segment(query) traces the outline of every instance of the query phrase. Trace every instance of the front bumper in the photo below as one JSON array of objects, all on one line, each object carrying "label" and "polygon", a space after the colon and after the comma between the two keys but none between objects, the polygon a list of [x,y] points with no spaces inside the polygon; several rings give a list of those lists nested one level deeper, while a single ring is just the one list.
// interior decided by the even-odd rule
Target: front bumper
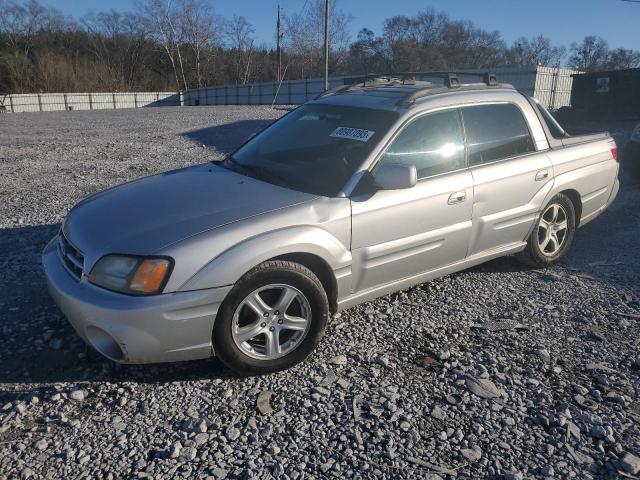
[{"label": "front bumper", "polygon": [[215,318],[220,305],[232,286],[203,290],[171,293],[145,297],[130,296],[112,292],[90,284],[85,275],[78,281],[63,265],[56,248],[57,236],[45,248],[42,255],[42,261],[50,294],[79,335],[89,344],[106,357],[121,363],[144,363],[167,362],[207,358],[213,355],[211,337]]}]

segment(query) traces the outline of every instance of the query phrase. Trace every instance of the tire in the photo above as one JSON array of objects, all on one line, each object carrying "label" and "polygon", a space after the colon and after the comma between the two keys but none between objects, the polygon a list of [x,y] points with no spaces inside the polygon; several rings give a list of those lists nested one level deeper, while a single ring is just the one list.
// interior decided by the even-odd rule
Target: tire
[{"label": "tire", "polygon": [[[242,375],[258,375],[287,369],[304,360],[318,345],[324,333],[330,313],[327,295],[319,279],[311,270],[295,262],[275,260],[262,263],[243,276],[235,285],[221,306],[215,321],[212,338],[215,353],[227,367]],[[277,308],[286,304],[280,312]],[[288,305],[289,297],[293,298]]]},{"label": "tire", "polygon": [[[575,236],[576,222],[575,208],[571,200],[565,194],[556,194],[542,210],[528,239],[526,249],[518,255],[518,259],[527,265],[537,268],[544,268],[556,264],[564,255],[571,245]],[[566,227],[564,231],[560,229],[563,220],[566,220]],[[546,230],[545,225],[551,224],[552,229]],[[546,234],[550,231],[555,233],[555,241],[552,235]],[[554,220],[553,215],[557,210],[557,216]],[[557,244],[560,248],[555,248]]]}]

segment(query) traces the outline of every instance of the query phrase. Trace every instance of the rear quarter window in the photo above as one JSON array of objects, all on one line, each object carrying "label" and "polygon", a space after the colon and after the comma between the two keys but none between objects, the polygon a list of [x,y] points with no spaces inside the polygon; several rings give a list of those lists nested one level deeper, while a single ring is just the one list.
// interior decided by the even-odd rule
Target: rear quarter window
[{"label": "rear quarter window", "polygon": [[535,151],[534,144],[527,124],[519,108],[512,104],[496,104],[465,107],[461,108],[467,140],[469,165],[473,166],[524,154]]}]

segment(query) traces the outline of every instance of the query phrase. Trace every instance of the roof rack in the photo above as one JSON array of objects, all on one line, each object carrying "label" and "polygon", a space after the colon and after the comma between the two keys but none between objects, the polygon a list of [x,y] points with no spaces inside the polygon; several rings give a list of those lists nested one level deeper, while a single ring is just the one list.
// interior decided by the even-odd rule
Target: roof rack
[{"label": "roof rack", "polygon": [[346,92],[352,88],[363,87],[390,86],[401,85],[403,81],[396,76],[376,74],[367,74],[358,77],[344,78],[345,85],[340,85],[327,90],[319,94],[316,98],[317,99],[327,96]]},{"label": "roof rack", "polygon": [[[489,87],[499,86],[496,75],[489,72],[482,73],[463,71],[420,71],[418,72],[405,72],[378,74],[367,74],[343,79],[346,84],[328,90],[320,94],[317,98],[343,93],[353,88],[361,87],[361,88],[381,86],[398,86],[415,84],[416,81],[425,81],[424,78],[438,78],[443,80],[443,85],[448,89],[454,89],[459,88],[464,85],[459,80],[458,75],[474,76],[480,77],[485,85]],[[429,93],[423,89],[415,91],[402,101],[406,102],[411,102]]]},{"label": "roof rack", "polygon": [[401,76],[406,79],[410,78],[417,79],[420,77],[442,78],[444,81],[444,85],[450,88],[458,88],[461,84],[457,76],[460,75],[480,77],[487,86],[493,86],[498,85],[497,78],[495,74],[488,72],[478,73],[480,72],[470,72],[461,70],[459,71],[430,71],[408,72],[404,72],[396,75]]}]

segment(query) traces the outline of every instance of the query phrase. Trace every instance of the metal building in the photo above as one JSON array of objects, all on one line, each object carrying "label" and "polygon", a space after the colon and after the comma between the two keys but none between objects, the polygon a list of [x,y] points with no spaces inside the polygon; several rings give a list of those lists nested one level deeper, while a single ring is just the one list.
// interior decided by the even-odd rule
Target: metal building
[{"label": "metal building", "polygon": [[598,72],[574,76],[571,103],[574,110],[584,112],[588,118],[599,118],[634,119],[640,118],[640,68]]}]

